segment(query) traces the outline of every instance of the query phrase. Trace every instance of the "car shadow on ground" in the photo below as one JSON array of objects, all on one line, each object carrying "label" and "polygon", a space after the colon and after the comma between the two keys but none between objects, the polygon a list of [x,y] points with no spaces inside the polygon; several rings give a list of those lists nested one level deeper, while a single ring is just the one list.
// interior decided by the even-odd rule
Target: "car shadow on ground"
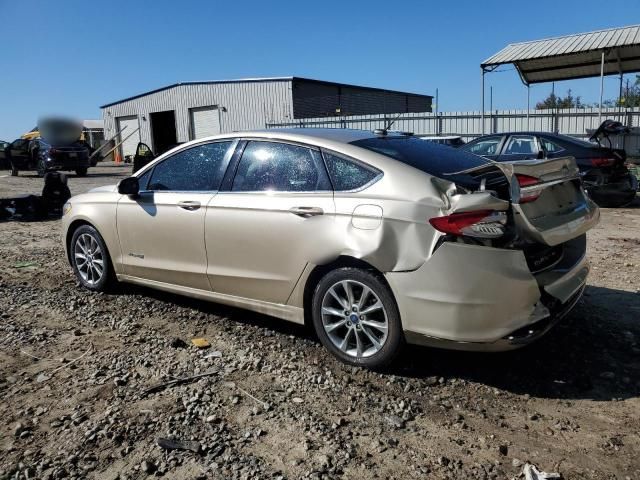
[{"label": "car shadow on ground", "polygon": [[[464,352],[408,345],[393,365],[381,373],[419,380],[436,376],[444,380],[461,379],[482,384],[517,394],[527,394],[540,398],[609,400],[640,397],[640,364],[637,360],[640,350],[640,293],[590,286],[576,308],[542,339],[531,345],[515,351],[495,353]],[[125,294],[136,294],[175,304],[207,314],[225,317],[234,322],[250,325],[318,343],[312,328],[276,319],[246,310],[169,294],[143,287],[127,285]]]},{"label": "car shadow on ground", "polygon": [[394,371],[398,375],[416,378],[431,376],[462,379],[487,385],[517,394],[527,394],[544,398],[606,400],[640,397],[640,364],[636,361],[640,353],[640,293],[589,286],[583,298],[572,312],[544,337],[534,344],[515,351],[498,353],[475,353],[439,350],[409,346]]}]

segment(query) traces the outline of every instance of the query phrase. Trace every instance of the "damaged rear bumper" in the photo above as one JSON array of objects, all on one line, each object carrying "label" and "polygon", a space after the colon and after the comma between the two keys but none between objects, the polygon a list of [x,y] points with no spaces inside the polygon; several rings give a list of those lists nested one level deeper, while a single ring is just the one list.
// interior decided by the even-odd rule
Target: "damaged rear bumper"
[{"label": "damaged rear bumper", "polygon": [[417,270],[410,272],[390,272],[385,275],[394,293],[400,312],[406,339],[410,343],[461,350],[484,351],[500,351],[513,349],[529,344],[542,336],[573,308],[583,293],[589,268],[585,255],[586,241],[583,235],[565,244],[563,258],[552,268],[536,275],[530,272],[523,252],[457,243],[445,243]]}]

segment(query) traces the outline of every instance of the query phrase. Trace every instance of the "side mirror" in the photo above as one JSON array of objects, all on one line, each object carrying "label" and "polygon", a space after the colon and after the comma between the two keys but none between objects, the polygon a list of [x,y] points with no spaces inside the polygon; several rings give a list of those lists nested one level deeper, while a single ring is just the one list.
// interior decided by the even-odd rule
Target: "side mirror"
[{"label": "side mirror", "polygon": [[125,195],[138,195],[139,191],[139,182],[137,177],[133,176],[132,177],[128,177],[120,181],[117,186],[118,190],[118,193]]},{"label": "side mirror", "polygon": [[543,150],[539,150],[537,154],[537,159],[544,159],[545,157],[545,152]]}]

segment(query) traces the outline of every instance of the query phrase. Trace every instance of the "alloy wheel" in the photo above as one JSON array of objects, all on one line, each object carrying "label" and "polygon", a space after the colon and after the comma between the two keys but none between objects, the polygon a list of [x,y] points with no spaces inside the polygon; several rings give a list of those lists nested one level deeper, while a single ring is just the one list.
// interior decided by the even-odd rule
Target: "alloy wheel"
[{"label": "alloy wheel", "polygon": [[354,358],[368,357],[378,352],[385,344],[388,334],[389,324],[386,311],[382,302],[378,296],[371,288],[360,282],[352,280],[342,280],[331,286],[323,297],[321,311],[323,328],[331,342],[341,351]]},{"label": "alloy wheel", "polygon": [[90,286],[95,286],[101,280],[104,273],[104,255],[97,240],[91,235],[87,233],[82,233],[76,240],[74,247],[74,256],[77,269],[81,277],[86,284]]}]

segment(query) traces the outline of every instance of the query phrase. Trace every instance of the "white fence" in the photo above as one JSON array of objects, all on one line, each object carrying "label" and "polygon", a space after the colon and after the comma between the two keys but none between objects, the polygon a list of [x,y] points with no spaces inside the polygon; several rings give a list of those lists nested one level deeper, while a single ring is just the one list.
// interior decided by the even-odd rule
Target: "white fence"
[{"label": "white fence", "polygon": [[[583,138],[588,136],[587,131],[597,128],[599,124],[599,112],[597,108],[579,109],[528,110],[499,110],[485,113],[484,126],[484,134],[512,131],[543,131],[554,132]],[[455,134],[469,140],[482,134],[482,116],[480,111],[464,112],[418,113],[401,114],[393,123],[392,130],[413,132],[418,135],[422,134],[433,135]],[[395,117],[388,115],[367,115],[300,119],[287,122],[267,123],[266,128],[299,127],[332,128],[349,128],[371,130],[382,128]],[[605,108],[602,113],[602,120],[607,119],[617,120],[630,127],[640,127],[640,108]],[[640,131],[633,129],[638,132],[623,142],[629,156],[640,156]]]}]

